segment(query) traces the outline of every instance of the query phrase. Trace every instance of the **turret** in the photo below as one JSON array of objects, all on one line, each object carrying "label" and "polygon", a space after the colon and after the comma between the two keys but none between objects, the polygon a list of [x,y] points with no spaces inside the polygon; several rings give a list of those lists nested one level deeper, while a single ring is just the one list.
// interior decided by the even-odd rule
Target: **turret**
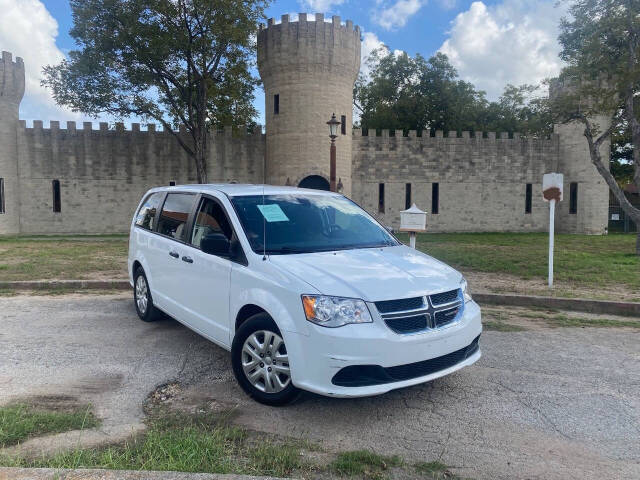
[{"label": "turret", "polygon": [[18,115],[19,105],[24,95],[25,81],[25,73],[23,59],[19,57],[13,62],[11,53],[3,51],[0,61],[0,234],[14,234],[19,233],[18,156],[17,136],[19,124]]},{"label": "turret", "polygon": [[[556,224],[559,232],[581,232],[593,234],[600,234],[604,232],[608,224],[609,188],[592,163],[587,140],[584,135],[585,127],[581,122],[576,120],[564,123],[554,124],[554,134],[558,135],[559,150],[557,171],[564,174],[564,199],[557,207]],[[549,95],[552,100],[567,96],[567,101],[576,102],[576,111],[582,106],[589,108],[594,105],[589,98],[578,98],[571,83],[555,79],[551,82]],[[607,129],[610,124],[610,116],[603,114],[591,116],[590,121],[601,132]],[[610,140],[606,140],[600,147],[603,162],[608,169],[610,154]],[[606,81],[600,78],[599,82]]]},{"label": "turret", "polygon": [[342,24],[339,16],[333,16],[330,23],[325,21],[323,14],[316,14],[314,19],[308,20],[306,14],[300,13],[298,21],[291,22],[288,15],[283,15],[279,24],[270,18],[266,27],[261,25],[258,37],[258,67],[265,89],[266,151],[266,182],[272,184],[319,187],[329,185],[329,131],[326,123],[333,113],[343,123],[336,138],[337,154],[337,176],[343,193],[351,195],[351,161],[353,88],[360,66],[360,29],[350,21]]}]

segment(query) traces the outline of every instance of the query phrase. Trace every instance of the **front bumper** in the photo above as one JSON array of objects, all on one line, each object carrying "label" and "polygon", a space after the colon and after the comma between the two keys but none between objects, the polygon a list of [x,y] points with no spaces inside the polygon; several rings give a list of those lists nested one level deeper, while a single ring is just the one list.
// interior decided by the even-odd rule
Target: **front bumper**
[{"label": "front bumper", "polygon": [[392,390],[426,382],[446,375],[476,362],[482,356],[479,349],[469,350],[469,354],[459,357],[460,361],[437,371],[429,370],[428,374],[399,381],[388,379],[382,383],[359,386],[338,386],[332,380],[338,372],[349,366],[375,366],[384,369],[412,364],[446,356],[469,347],[482,331],[480,307],[474,302],[468,302],[459,320],[442,328],[413,334],[397,334],[388,327],[379,315],[372,312],[374,323],[347,326],[336,328],[328,328],[312,325],[309,336],[289,332],[286,341],[290,361],[293,384],[299,388],[326,396],[343,397],[357,397],[381,394]]}]

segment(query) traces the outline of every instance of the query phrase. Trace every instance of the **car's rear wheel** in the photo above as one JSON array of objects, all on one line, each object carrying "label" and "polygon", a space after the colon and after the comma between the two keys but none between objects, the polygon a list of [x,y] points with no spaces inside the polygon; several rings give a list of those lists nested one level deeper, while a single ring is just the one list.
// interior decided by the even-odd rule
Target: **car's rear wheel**
[{"label": "car's rear wheel", "polygon": [[140,319],[146,322],[150,322],[156,320],[158,316],[158,312],[153,304],[153,300],[145,273],[142,267],[138,267],[134,274],[134,286],[133,290],[135,307],[138,315]]},{"label": "car's rear wheel", "polygon": [[232,361],[234,374],[238,382],[245,392],[260,403],[276,406],[288,404],[295,401],[301,392],[292,384],[289,359],[285,343],[280,331],[274,321],[265,312],[253,316],[243,323],[236,333],[232,347]]}]

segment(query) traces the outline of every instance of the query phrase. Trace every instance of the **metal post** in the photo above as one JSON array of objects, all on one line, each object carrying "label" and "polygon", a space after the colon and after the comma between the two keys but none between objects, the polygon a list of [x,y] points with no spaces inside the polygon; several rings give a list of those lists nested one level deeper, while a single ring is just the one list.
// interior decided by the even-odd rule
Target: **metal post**
[{"label": "metal post", "polygon": [[555,200],[553,199],[549,201],[550,211],[549,238],[549,248],[548,271],[548,284],[549,288],[553,288],[553,266],[554,244],[554,236],[555,214]]},{"label": "metal post", "polygon": [[416,248],[416,232],[412,231],[410,232],[409,233],[410,247],[414,249]]},{"label": "metal post", "polygon": [[330,150],[330,191],[335,192],[337,191],[336,184],[336,149],[335,140],[336,139],[332,138]]}]

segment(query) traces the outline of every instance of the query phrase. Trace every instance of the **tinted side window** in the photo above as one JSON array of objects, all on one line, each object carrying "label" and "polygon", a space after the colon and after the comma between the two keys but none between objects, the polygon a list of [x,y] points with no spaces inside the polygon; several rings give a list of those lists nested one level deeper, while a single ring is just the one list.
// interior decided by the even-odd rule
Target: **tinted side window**
[{"label": "tinted side window", "polygon": [[202,239],[210,235],[221,234],[225,236],[228,240],[231,240],[232,234],[232,229],[222,208],[218,203],[208,198],[204,198],[201,204],[195,222],[191,242],[196,248],[201,248]]},{"label": "tinted side window", "polygon": [[195,200],[195,195],[189,194],[179,194],[168,194],[161,212],[158,224],[158,232],[162,234],[176,239],[182,241],[186,241],[187,237],[186,226],[189,215],[193,207]]},{"label": "tinted side window", "polygon": [[145,229],[153,230],[162,198],[164,194],[163,192],[155,192],[148,196],[140,208],[136,217],[135,224]]}]

